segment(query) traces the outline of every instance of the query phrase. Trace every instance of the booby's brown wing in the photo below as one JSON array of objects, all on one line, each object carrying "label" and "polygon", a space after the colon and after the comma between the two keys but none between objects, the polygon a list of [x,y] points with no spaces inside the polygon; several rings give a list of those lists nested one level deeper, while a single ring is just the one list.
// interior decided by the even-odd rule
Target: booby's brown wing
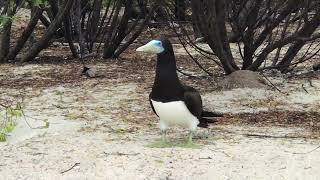
[{"label": "booby's brown wing", "polygon": [[203,127],[204,128],[208,127],[208,123],[212,123],[217,121],[214,120],[210,118],[214,117],[220,117],[224,115],[222,115],[206,111],[203,111],[203,108],[201,96],[199,92],[195,89],[193,87],[187,86],[183,86],[184,90],[184,101],[189,111],[196,117],[197,117],[200,123],[198,125],[199,127]]},{"label": "booby's brown wing", "polygon": [[154,113],[159,117],[156,112],[152,103],[150,95],[151,97],[151,95],[150,93],[149,98],[150,105]]},{"label": "booby's brown wing", "polygon": [[200,95],[198,91],[192,87],[188,86],[183,86],[184,92],[184,101],[188,109],[193,115],[199,119],[201,118],[202,110],[202,100]]}]

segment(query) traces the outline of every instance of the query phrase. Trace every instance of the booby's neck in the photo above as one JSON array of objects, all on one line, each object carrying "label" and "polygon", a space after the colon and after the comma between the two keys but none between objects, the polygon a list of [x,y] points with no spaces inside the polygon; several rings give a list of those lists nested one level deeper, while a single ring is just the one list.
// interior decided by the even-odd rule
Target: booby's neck
[{"label": "booby's neck", "polygon": [[156,81],[162,84],[162,83],[166,83],[165,84],[169,81],[171,81],[175,83],[180,84],[176,70],[176,63],[175,58],[173,52],[172,53],[166,52],[162,53],[157,55],[157,63],[155,81]]},{"label": "booby's neck", "polygon": [[178,77],[176,70],[176,63],[173,51],[166,51],[157,55],[157,61],[156,74],[154,84],[152,89],[151,98],[156,99],[164,101],[179,100],[183,95],[183,89]]}]

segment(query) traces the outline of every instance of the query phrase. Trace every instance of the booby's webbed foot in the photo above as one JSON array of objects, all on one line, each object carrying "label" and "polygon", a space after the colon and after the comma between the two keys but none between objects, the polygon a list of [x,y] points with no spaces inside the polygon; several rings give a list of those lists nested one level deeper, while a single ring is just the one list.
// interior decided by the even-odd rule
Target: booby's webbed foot
[{"label": "booby's webbed foot", "polygon": [[154,142],[151,142],[153,143],[147,145],[147,147],[154,148],[161,148],[176,147],[187,148],[198,149],[202,147],[201,145],[196,144],[192,141],[193,135],[193,134],[194,133],[190,132],[188,137],[187,142],[183,141],[172,141],[172,142],[168,140],[166,136],[166,132],[162,132],[162,137]]},{"label": "booby's webbed foot", "polygon": [[166,136],[167,133],[166,130],[163,130],[161,131],[162,135],[161,139],[157,140],[154,142],[148,145],[147,146],[147,147],[154,148],[163,148],[172,147],[175,145],[169,141],[168,140]]},{"label": "booby's webbed foot", "polygon": [[180,147],[189,148],[196,149],[201,148],[201,145],[195,144],[193,141],[193,133],[194,132],[190,131],[188,136],[186,144],[181,144]]}]

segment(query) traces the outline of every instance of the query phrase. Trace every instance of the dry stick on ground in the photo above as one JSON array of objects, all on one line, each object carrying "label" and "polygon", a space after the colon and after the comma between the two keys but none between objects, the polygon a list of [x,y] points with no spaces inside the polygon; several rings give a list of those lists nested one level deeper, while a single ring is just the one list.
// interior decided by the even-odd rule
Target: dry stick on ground
[{"label": "dry stick on ground", "polygon": [[264,138],[282,138],[287,139],[285,138],[290,139],[294,139],[305,138],[307,137],[292,136],[286,136],[288,135],[280,136],[266,135],[260,134],[241,134],[247,137],[251,137]]},{"label": "dry stick on ground", "polygon": [[309,93],[305,87],[304,88],[304,84],[302,84],[302,88],[305,92],[309,94]]},{"label": "dry stick on ground", "polygon": [[272,80],[270,80],[262,73],[261,72],[262,75],[271,85],[273,87],[278,91],[283,94],[286,94],[284,93],[275,85],[270,81]]},{"label": "dry stick on ground", "polygon": [[212,159],[212,157],[201,157],[198,159]]},{"label": "dry stick on ground", "polygon": [[66,170],[59,173],[63,174],[71,170],[77,166],[81,164],[77,162],[77,164],[76,162],[73,166]]},{"label": "dry stick on ground", "polygon": [[215,152],[219,152],[222,153],[228,157],[230,157],[232,156],[228,154],[224,151],[219,151],[209,148],[208,149]]},{"label": "dry stick on ground", "polygon": [[103,152],[104,154],[108,156],[111,155],[126,156],[133,156],[141,154],[139,153],[123,153],[119,152],[113,153],[109,153]]},{"label": "dry stick on ground", "polygon": [[293,154],[307,154],[312,152],[320,148],[320,146],[317,147],[307,152],[301,153],[297,152],[293,152]]}]

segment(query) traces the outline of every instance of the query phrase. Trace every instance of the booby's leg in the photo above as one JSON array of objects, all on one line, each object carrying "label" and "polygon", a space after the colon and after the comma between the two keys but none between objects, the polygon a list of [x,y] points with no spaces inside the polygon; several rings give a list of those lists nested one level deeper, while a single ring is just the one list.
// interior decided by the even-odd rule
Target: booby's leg
[{"label": "booby's leg", "polygon": [[189,133],[188,137],[187,142],[186,144],[181,147],[183,147],[196,149],[201,148],[201,145],[199,145],[193,142],[193,135],[195,131],[190,130]]},{"label": "booby's leg", "polygon": [[161,148],[172,147],[172,144],[168,141],[166,137],[168,126],[166,123],[160,120],[159,124],[162,136],[160,140],[159,138],[156,142],[154,142],[146,146],[153,148]]},{"label": "booby's leg", "polygon": [[189,125],[189,134],[187,143],[189,144],[193,144],[192,137],[193,139],[193,135],[197,128],[197,126],[199,123],[199,122],[197,119],[195,120],[191,123]]},{"label": "booby's leg", "polygon": [[191,148],[201,148],[201,146],[194,143],[193,140],[193,136],[196,131],[198,122],[196,121],[195,120],[193,124],[192,122],[189,126],[189,132],[186,144],[182,147]]},{"label": "booby's leg", "polygon": [[168,130],[161,130],[162,138],[162,140],[165,144],[167,141],[167,137],[166,139],[167,131]]},{"label": "booby's leg", "polygon": [[167,142],[167,138],[166,138],[168,126],[167,125],[165,122],[160,120],[159,123],[160,128],[162,136],[162,140],[164,144],[165,143]]},{"label": "booby's leg", "polygon": [[193,131],[190,131],[189,133],[188,140],[188,144],[193,144],[192,137],[193,139]]}]

